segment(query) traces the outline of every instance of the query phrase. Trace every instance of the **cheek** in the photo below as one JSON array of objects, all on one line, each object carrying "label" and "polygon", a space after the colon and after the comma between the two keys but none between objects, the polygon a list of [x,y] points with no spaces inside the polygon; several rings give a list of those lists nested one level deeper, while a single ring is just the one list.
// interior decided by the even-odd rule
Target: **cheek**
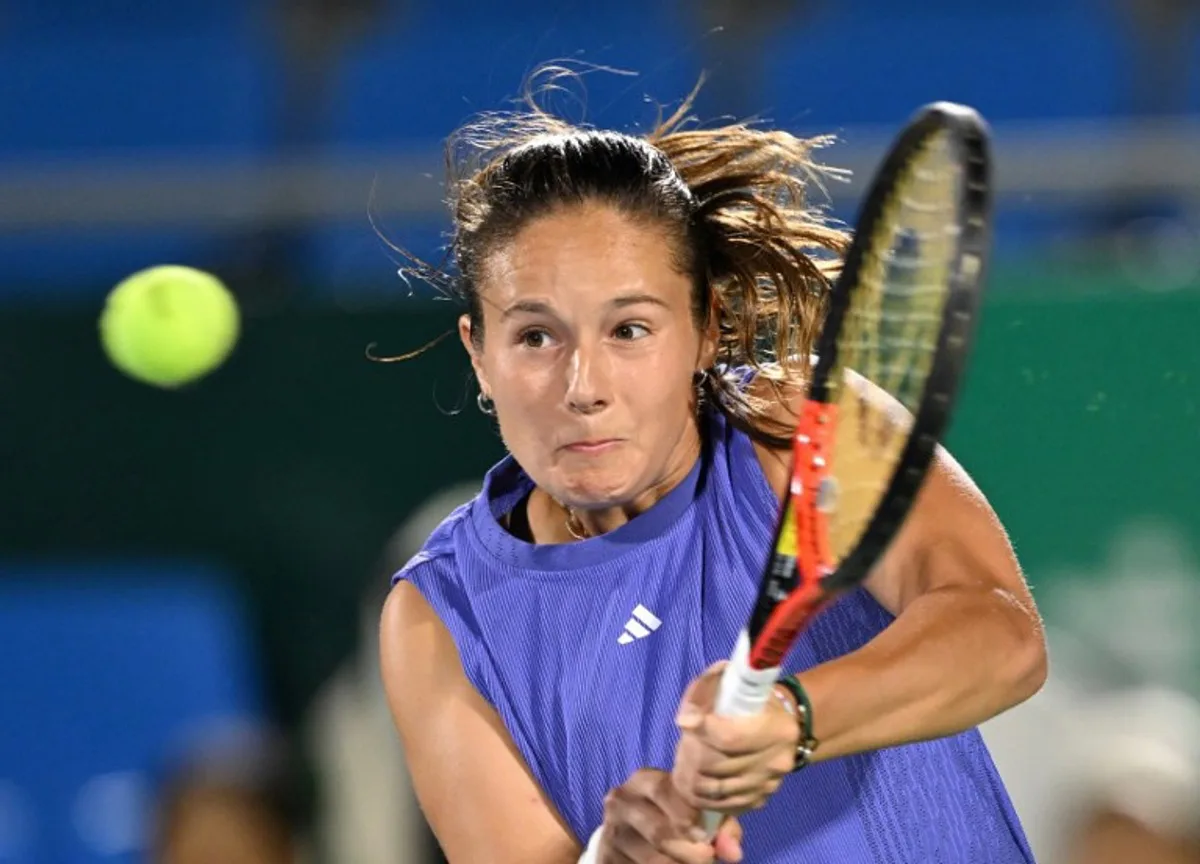
[{"label": "cheek", "polygon": [[667,355],[645,364],[629,377],[633,385],[628,392],[640,405],[651,407],[665,418],[686,414],[691,410],[695,389],[692,383],[693,367],[689,364],[681,363],[677,356]]},{"label": "cheek", "polygon": [[494,398],[499,406],[506,407],[513,416],[535,414],[543,410],[551,394],[553,381],[545,362],[531,362],[530,358],[521,356],[515,352],[499,352],[488,360],[486,368],[493,386]]},{"label": "cheek", "polygon": [[487,379],[493,393],[493,397],[498,404],[519,404],[522,400],[522,384],[524,376],[519,363],[507,344],[497,344],[500,339],[507,339],[506,335],[489,331],[488,340],[483,349],[477,356],[478,366]]},{"label": "cheek", "polygon": [[680,382],[678,374],[669,376],[665,375],[646,376],[642,379],[645,383],[637,389],[634,396],[643,412],[648,412],[662,420],[672,422],[681,415],[686,415],[690,409],[690,391],[688,385]]},{"label": "cheek", "polygon": [[549,430],[550,416],[553,412],[552,395],[547,392],[548,384],[545,375],[541,375],[519,363],[512,363],[502,357],[489,364],[492,386],[492,395],[495,403],[500,434],[507,448],[524,464],[530,461],[537,461],[545,447],[543,439]]}]

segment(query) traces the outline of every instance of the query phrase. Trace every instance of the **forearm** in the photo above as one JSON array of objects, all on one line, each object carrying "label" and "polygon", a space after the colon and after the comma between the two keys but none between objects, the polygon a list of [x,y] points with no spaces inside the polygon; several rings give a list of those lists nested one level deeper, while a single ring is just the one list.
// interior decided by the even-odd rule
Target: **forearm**
[{"label": "forearm", "polygon": [[1031,696],[1040,686],[1046,670],[1041,628],[1035,614],[1011,597],[995,590],[949,587],[928,592],[913,600],[893,624],[860,650],[806,671],[798,677],[812,700],[815,737],[821,742],[815,758],[824,759],[953,734],[972,727]]}]

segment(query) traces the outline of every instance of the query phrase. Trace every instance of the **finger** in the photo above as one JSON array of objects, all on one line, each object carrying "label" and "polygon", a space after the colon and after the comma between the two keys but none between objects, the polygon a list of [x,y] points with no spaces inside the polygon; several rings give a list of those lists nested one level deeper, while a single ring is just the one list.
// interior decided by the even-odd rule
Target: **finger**
[{"label": "finger", "polygon": [[[665,815],[671,824],[685,835],[695,826],[700,814],[699,808],[692,807],[676,786],[672,776],[663,774],[658,779],[658,783],[651,797],[654,803]],[[696,828],[697,834],[690,839],[701,841],[707,839],[702,831]]]},{"label": "finger", "polygon": [[[652,782],[629,783],[612,791],[606,800],[605,822],[616,827],[623,849],[630,845],[628,835],[630,831],[654,849],[659,848],[666,842],[675,838],[688,839],[700,813],[686,804],[674,789],[667,775],[656,773],[649,778]],[[690,838],[694,842],[704,841],[705,837],[701,834]]]},{"label": "finger", "polygon": [[714,847],[708,842],[700,842],[676,840],[666,842],[660,852],[665,860],[679,864],[715,864],[715,854]]},{"label": "finger", "polygon": [[736,806],[745,806],[748,802],[745,795],[752,799],[756,794],[773,791],[794,768],[795,758],[792,752],[777,748],[776,752],[732,759],[722,759],[703,766],[694,758],[678,759],[672,770],[671,777],[672,784],[690,808],[709,809],[711,804],[725,802],[719,809],[727,811],[728,801],[736,799]]},{"label": "finger", "polygon": [[751,775],[767,777],[783,776],[790,773],[795,763],[795,755],[793,749],[776,746],[771,752],[759,752],[745,756],[725,757],[711,751],[701,754],[692,764],[696,779],[725,779]]},{"label": "finger", "polygon": [[741,827],[737,820],[731,817],[724,820],[719,827],[713,842],[713,846],[716,857],[722,861],[731,864],[736,864],[743,859],[743,851],[741,845],[743,834]]},{"label": "finger", "polygon": [[690,683],[682,696],[676,719],[677,725],[682,729],[692,728],[702,721],[704,717],[714,706],[721,675],[728,661],[722,660],[710,666],[699,676]]},{"label": "finger", "polygon": [[714,864],[717,856],[711,843],[679,840],[665,840],[660,848],[656,848],[640,837],[636,843],[630,845],[629,851],[621,851],[619,860],[627,860],[636,864],[688,864]]},{"label": "finger", "polygon": [[744,835],[743,829],[738,819],[730,817],[724,820],[718,829],[718,835],[724,835],[731,838],[740,844]]},{"label": "finger", "polygon": [[766,790],[759,790],[754,792],[726,797],[716,800],[711,800],[698,797],[694,799],[703,810],[715,813],[731,816],[739,816],[750,811],[761,809],[769,799],[770,793]]},{"label": "finger", "polygon": [[646,823],[645,813],[638,806],[631,804],[619,804],[606,811],[605,821],[606,825],[604,843],[606,854],[601,856],[602,860],[641,862],[652,860],[656,853],[653,845],[645,835],[653,833],[653,829]]},{"label": "finger", "polygon": [[751,778],[743,781],[723,781],[726,785],[713,787],[705,786],[698,789],[684,790],[684,794],[689,804],[699,809],[732,814],[737,814],[760,807],[779,788],[780,780],[767,778],[755,781]]},{"label": "finger", "polygon": [[699,778],[691,790],[692,795],[707,802],[729,801],[740,797],[761,792],[776,779],[764,773],[757,773],[724,778]]},{"label": "finger", "polygon": [[652,769],[640,769],[622,786],[611,791],[605,800],[606,821],[611,821],[609,814],[623,813],[625,808],[634,808],[660,813],[670,827],[681,837],[689,837],[696,842],[707,841],[707,835],[697,827],[700,811],[690,805],[676,787],[670,774]]},{"label": "finger", "polygon": [[644,801],[642,806],[631,806],[614,815],[610,846],[612,850],[632,862],[649,862],[668,861],[680,864],[711,864],[714,859],[714,851],[711,844],[702,840],[692,840],[680,834],[688,829],[670,825],[665,815]]},{"label": "finger", "polygon": [[610,843],[602,848],[599,858],[600,864],[639,864],[648,859],[642,858],[632,858],[625,851]]},{"label": "finger", "polygon": [[614,824],[607,829],[608,836],[601,850],[598,860],[604,864],[641,864],[646,861],[653,860],[654,851],[648,845],[644,839],[625,824]]},{"label": "finger", "polygon": [[741,810],[750,805],[756,797],[761,797],[766,791],[775,789],[787,772],[772,769],[770,762],[764,764],[761,758],[744,757],[736,761],[736,771],[721,772],[721,777],[706,773],[692,760],[678,760],[670,777],[673,788],[689,810],[713,809],[723,812],[731,812],[731,808]]},{"label": "finger", "polygon": [[638,797],[652,800],[658,792],[662,780],[663,772],[653,769],[643,769],[636,770],[620,787],[612,790],[612,794],[624,797]]},{"label": "finger", "polygon": [[784,742],[794,742],[798,737],[798,728],[792,719],[777,715],[772,712],[751,716],[735,717],[707,714],[684,730],[684,734],[693,737],[706,748],[725,758],[733,758],[755,754],[779,746]]}]

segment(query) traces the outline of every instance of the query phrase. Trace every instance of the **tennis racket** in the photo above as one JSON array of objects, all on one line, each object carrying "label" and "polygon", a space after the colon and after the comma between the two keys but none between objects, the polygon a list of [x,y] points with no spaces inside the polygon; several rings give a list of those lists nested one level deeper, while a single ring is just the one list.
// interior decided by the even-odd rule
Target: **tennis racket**
[{"label": "tennis racket", "polygon": [[[715,709],[721,715],[754,715],[764,709],[784,658],[800,633],[831,600],[864,581],[901,527],[922,484],[949,421],[972,344],[990,243],[991,179],[989,132],[982,118],[968,107],[942,102],[925,106],[910,119],[888,152],[862,204],[854,240],[830,296],[824,325],[815,347],[816,360],[793,440],[791,487],[783,501],[774,540],[754,606],[721,679]],[[704,813],[704,824],[711,837],[720,823],[720,814]],[[863,386],[864,377],[884,392]]]}]

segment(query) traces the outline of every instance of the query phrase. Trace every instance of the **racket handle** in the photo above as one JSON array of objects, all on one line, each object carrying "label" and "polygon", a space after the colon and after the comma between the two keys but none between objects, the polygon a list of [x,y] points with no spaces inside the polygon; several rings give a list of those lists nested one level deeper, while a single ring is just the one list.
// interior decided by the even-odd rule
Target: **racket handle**
[{"label": "racket handle", "polygon": [[594,830],[580,858],[578,859],[577,864],[597,864],[599,851],[599,847],[604,826],[603,822],[599,827]]},{"label": "racket handle", "polygon": [[[722,716],[751,716],[761,713],[772,694],[773,686],[778,679],[780,671],[778,667],[755,669],[749,665],[750,637],[744,629],[739,635],[734,652],[721,677],[715,707],[715,713]],[[714,836],[724,814],[706,811],[703,814],[703,828],[710,839]]]}]

